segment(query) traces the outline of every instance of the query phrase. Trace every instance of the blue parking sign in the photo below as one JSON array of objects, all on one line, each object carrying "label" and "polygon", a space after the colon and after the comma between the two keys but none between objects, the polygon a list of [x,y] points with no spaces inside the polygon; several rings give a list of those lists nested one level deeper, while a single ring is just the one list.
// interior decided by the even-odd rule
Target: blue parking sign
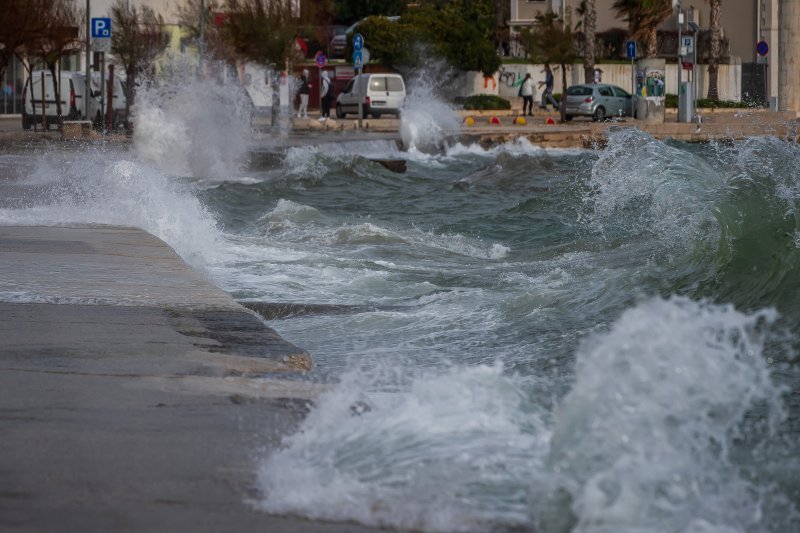
[{"label": "blue parking sign", "polygon": [[111,18],[91,18],[91,38],[111,38]]},{"label": "blue parking sign", "polygon": [[354,35],[353,40],[353,48],[357,51],[362,49],[364,44],[364,40],[363,36],[359,33]]}]

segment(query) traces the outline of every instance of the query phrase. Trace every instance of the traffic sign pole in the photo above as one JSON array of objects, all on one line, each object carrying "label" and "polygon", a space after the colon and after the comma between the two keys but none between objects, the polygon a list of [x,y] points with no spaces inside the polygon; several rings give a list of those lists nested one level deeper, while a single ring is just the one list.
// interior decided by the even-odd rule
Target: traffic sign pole
[{"label": "traffic sign pole", "polygon": [[90,91],[91,87],[90,80],[91,73],[90,68],[90,39],[91,15],[90,0],[86,0],[86,40],[85,44],[86,48],[85,57],[85,75],[84,108],[84,115],[86,119],[89,119],[89,99]]},{"label": "traffic sign pole", "polygon": [[360,130],[362,127],[362,121],[364,113],[363,104],[361,94],[361,80],[360,76],[363,65],[362,60],[362,55],[361,51],[364,44],[364,38],[359,32],[353,36],[354,60],[354,66],[356,69],[356,95],[358,102],[358,125]]}]

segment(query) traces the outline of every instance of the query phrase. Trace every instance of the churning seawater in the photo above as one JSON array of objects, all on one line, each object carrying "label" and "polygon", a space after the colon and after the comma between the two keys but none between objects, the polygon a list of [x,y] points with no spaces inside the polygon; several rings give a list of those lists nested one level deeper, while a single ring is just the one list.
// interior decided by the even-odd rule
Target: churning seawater
[{"label": "churning seawater", "polygon": [[[256,506],[270,512],[426,531],[783,532],[800,530],[800,335],[800,147],[772,137],[702,145],[658,141],[634,129],[616,131],[602,151],[546,151],[521,140],[490,149],[449,143],[424,121],[449,111],[429,98],[411,99],[403,128],[409,152],[380,139],[284,147],[279,144],[248,145],[240,103],[230,88],[209,82],[182,91],[182,105],[171,105],[168,91],[144,95],[137,110],[137,136],[130,150],[103,148],[2,153],[0,224],[112,223],[139,226],[166,241],[188,262],[242,302],[272,310],[271,303],[293,304],[269,322],[282,336],[311,352],[317,366],[309,378],[334,384],[277,453],[262,457],[255,473],[263,496]],[[369,158],[405,158],[409,171],[395,175]],[[39,301],[34,287],[0,295],[4,301]]]}]

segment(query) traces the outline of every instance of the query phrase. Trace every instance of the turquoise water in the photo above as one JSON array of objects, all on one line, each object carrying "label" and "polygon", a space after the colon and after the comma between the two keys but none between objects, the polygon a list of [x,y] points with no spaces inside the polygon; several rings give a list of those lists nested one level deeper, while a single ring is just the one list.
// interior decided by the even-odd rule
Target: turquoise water
[{"label": "turquoise water", "polygon": [[[242,150],[240,141],[203,150],[187,126],[152,113],[153,135],[138,139],[129,152],[105,149],[5,155],[1,224],[89,222],[138,225],[162,238],[193,266],[245,304],[306,304],[268,321],[281,335],[312,353],[316,366],[308,379],[335,384],[276,455],[260,456],[254,473],[262,496],[255,505],[263,511],[427,531],[788,531],[800,529],[800,381],[798,360],[800,148],[772,137],[702,145],[658,141],[636,130],[616,131],[603,151],[546,151],[521,140],[489,150],[452,143],[403,152],[390,141],[348,141],[288,148],[263,143]],[[377,157],[406,159],[409,171],[397,175],[370,161]]]}]

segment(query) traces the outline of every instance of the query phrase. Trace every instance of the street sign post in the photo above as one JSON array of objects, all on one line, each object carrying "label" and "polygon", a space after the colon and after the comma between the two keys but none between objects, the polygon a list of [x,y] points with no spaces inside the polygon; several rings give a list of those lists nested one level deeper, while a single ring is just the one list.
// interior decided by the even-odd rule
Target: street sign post
[{"label": "street sign post", "polygon": [[362,51],[365,41],[363,37],[359,32],[353,36],[353,46],[354,50],[353,59],[356,75],[356,92],[358,103],[358,124],[360,129],[362,127],[363,111],[363,105],[361,97],[361,80],[359,76],[364,62],[364,55]]},{"label": "street sign post", "polygon": [[632,87],[631,94],[636,94],[635,75],[635,69],[634,62],[636,55],[636,41],[626,41],[626,52],[627,58],[631,60]]},{"label": "street sign post", "polygon": [[636,55],[636,42],[634,41],[627,41],[626,44],[626,52],[627,58],[632,60],[635,59]]}]

